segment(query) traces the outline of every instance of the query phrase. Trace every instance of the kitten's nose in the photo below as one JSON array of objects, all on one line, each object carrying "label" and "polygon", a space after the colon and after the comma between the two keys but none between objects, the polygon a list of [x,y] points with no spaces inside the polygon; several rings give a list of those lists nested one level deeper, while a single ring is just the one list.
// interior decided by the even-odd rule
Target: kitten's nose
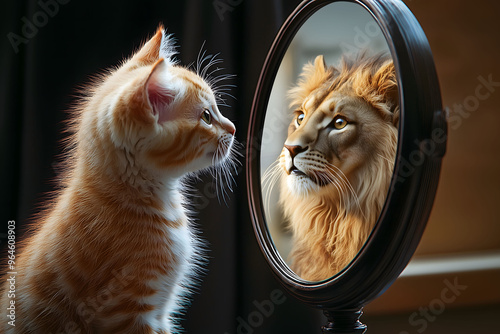
[{"label": "kitten's nose", "polygon": [[231,133],[231,135],[235,136],[234,135],[236,130],[234,124],[230,123],[230,127],[229,125],[227,131]]},{"label": "kitten's nose", "polygon": [[292,158],[293,158],[298,154],[305,151],[309,147],[304,147],[297,145],[292,146],[286,145],[283,146],[289,151]]},{"label": "kitten's nose", "polygon": [[222,118],[221,123],[222,127],[228,132],[232,135],[234,136],[236,130],[234,125],[232,122],[225,118]]}]

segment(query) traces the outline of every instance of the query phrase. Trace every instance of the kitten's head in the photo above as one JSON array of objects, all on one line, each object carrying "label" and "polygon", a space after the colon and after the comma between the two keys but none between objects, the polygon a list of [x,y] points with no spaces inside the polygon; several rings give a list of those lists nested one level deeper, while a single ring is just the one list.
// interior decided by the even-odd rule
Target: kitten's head
[{"label": "kitten's head", "polygon": [[143,173],[145,178],[149,175],[179,177],[187,173],[223,163],[230,154],[234,140],[235,126],[221,114],[218,108],[214,88],[200,75],[177,64],[173,59],[174,51],[172,41],[161,26],[155,35],[138,51],[118,68],[107,75],[93,87],[83,106],[77,141],[87,143],[79,146],[87,153],[98,157],[102,163],[109,164],[110,173],[119,173],[131,176]]},{"label": "kitten's head", "polygon": [[356,59],[352,60],[344,58],[340,68],[328,67],[321,56],[316,57],[314,64],[305,65],[299,84],[290,91],[294,116],[289,126],[288,135],[280,157],[280,164],[284,174],[285,192],[296,197],[315,194],[325,194],[331,197],[333,193],[362,197],[364,191],[361,187],[365,184],[378,188],[385,198],[396,150],[397,130],[399,118],[398,91],[393,61],[381,56],[370,58],[362,55]]}]

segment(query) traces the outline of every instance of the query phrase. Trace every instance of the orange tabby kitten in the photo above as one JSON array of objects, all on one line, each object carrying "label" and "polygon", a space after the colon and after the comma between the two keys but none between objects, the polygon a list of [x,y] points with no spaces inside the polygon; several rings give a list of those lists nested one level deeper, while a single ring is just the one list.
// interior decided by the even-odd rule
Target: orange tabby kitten
[{"label": "orange tabby kitten", "polygon": [[[36,223],[36,233],[27,240],[16,264],[17,273],[15,298],[16,322],[14,327],[2,321],[2,332],[23,334],[76,333],[171,333],[177,330],[175,315],[182,308],[196,274],[197,265],[203,261],[186,212],[182,181],[185,174],[212,166],[233,164],[231,153],[235,131],[234,125],[219,113],[213,87],[203,79],[206,69],[199,75],[176,64],[172,58],[174,54],[172,42],[160,27],[155,35],[135,55],[94,85],[79,108],[71,165],[63,188],[49,209]],[[4,288],[1,307],[4,311],[10,301]]]},{"label": "orange tabby kitten", "polygon": [[318,56],[313,64],[306,64],[297,86],[290,91],[294,116],[288,130],[288,135],[278,163],[274,165],[280,177],[280,204],[289,223],[293,238],[293,246],[291,254],[292,268],[299,276],[307,280],[316,281],[326,279],[336,274],[352,261],[367,239],[383,206],[391,178],[397,145],[399,114],[398,91],[394,66],[391,60],[385,57],[370,58],[363,55],[354,60],[343,59],[340,69],[326,66],[322,56]]}]

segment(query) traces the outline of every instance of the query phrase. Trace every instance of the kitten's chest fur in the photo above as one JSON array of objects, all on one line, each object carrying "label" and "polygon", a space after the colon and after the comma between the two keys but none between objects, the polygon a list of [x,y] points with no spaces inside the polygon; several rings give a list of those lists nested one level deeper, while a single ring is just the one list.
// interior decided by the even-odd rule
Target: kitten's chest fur
[{"label": "kitten's chest fur", "polygon": [[142,296],[138,296],[141,303],[154,307],[153,311],[144,318],[152,317],[156,319],[175,311],[180,305],[174,302],[181,296],[186,294],[195,265],[193,261],[194,255],[198,253],[195,238],[192,233],[188,218],[182,205],[181,195],[177,191],[171,191],[166,197],[163,210],[158,213],[154,211],[139,214],[137,222],[127,222],[133,225],[127,233],[123,233],[120,228],[116,229],[117,237],[115,242],[111,241],[109,245],[121,253],[124,244],[128,244],[129,256],[120,257],[129,259],[130,263],[123,265],[140,281],[151,289],[145,288]]},{"label": "kitten's chest fur", "polygon": [[153,275],[148,279],[146,284],[156,292],[149,296],[145,296],[142,300],[146,303],[155,307],[150,314],[144,314],[143,318],[145,322],[151,324],[153,328],[159,328],[163,329],[169,323],[168,318],[172,314],[177,312],[184,304],[189,293],[189,288],[192,284],[195,265],[193,259],[197,251],[194,238],[187,223],[173,227],[165,227],[165,234],[163,238],[163,246],[159,248],[158,256],[160,256],[160,262],[156,269],[151,271]]},{"label": "kitten's chest fur", "polygon": [[[78,265],[84,264],[82,274],[88,278],[83,289],[74,296],[78,301],[86,302],[90,299],[111,291],[109,300],[98,305],[98,313],[95,320],[99,327],[113,326],[115,321],[121,322],[128,315],[122,310],[122,305],[129,305],[141,322],[156,330],[172,330],[171,316],[183,308],[193,283],[196,265],[194,261],[199,253],[196,240],[191,230],[188,218],[182,205],[182,197],[178,190],[170,190],[162,197],[163,207],[161,211],[151,208],[125,208],[102,207],[97,216],[87,217],[87,228],[78,228],[74,231],[88,231],[80,236],[82,241],[88,247],[88,252],[74,252],[72,262]],[[63,287],[74,286],[70,275],[64,275]],[[80,235],[70,234],[63,237],[75,241]],[[67,222],[79,219],[75,216]],[[71,295],[76,292],[70,290],[67,294]]]}]

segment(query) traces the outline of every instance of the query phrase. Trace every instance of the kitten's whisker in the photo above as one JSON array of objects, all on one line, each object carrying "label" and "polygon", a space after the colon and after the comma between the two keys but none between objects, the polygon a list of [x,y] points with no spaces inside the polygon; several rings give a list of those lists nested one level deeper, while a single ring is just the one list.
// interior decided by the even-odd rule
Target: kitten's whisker
[{"label": "kitten's whisker", "polygon": [[203,41],[202,45],[198,54],[196,62],[196,72],[199,76],[200,74],[200,69],[202,65],[202,59],[204,59],[206,52],[206,51],[202,49],[204,48],[206,41]]},{"label": "kitten's whisker", "polygon": [[216,73],[224,70],[224,68],[216,66],[222,63],[222,59],[218,59],[219,53],[214,55],[206,54],[206,50],[203,50],[205,43],[204,41],[203,44],[198,55],[196,63],[196,73],[206,81],[214,93],[218,105],[230,107],[222,97],[223,96],[227,96],[236,99],[234,96],[227,92],[236,86],[229,84],[217,86],[220,82],[234,78],[236,76],[232,74],[223,74],[215,75]]},{"label": "kitten's whisker", "polygon": [[[219,165],[217,169],[217,174],[216,191],[217,197],[220,203],[221,196],[225,204],[227,205],[225,198],[225,194],[222,175],[221,170],[222,172],[223,164],[222,163],[220,167]],[[217,151],[218,159],[219,161],[220,159],[221,151],[219,150]]]},{"label": "kitten's whisker", "polygon": [[237,166],[242,164],[237,158],[242,154],[237,150],[241,145],[234,138],[222,137],[212,157],[212,166],[211,170],[214,175],[214,179],[216,180],[216,195],[219,201],[220,202],[224,202],[224,204],[228,205],[227,198],[229,198],[229,192],[233,192],[236,181],[235,177],[233,175],[233,170],[236,176],[238,172]]},{"label": "kitten's whisker", "polygon": [[218,86],[217,85],[216,90],[221,91],[228,91],[232,89],[230,88],[235,88],[236,86],[237,85],[229,84],[226,84],[222,85]]},{"label": "kitten's whisker", "polygon": [[[217,83],[225,80],[229,80],[236,77],[235,75],[231,74],[223,74],[216,77],[211,78],[209,81],[210,85],[214,85],[214,87]],[[236,87],[235,85],[231,84],[226,84],[219,87]],[[223,70],[223,68],[217,68],[217,71]],[[211,74],[216,71],[212,71],[209,75],[211,75]]]},{"label": "kitten's whisker", "polygon": [[207,75],[209,68],[222,62],[222,61],[223,60],[215,58],[220,54],[218,53],[214,55],[207,55],[204,59],[204,61],[208,59],[209,59],[208,64],[202,69],[201,74],[202,74],[201,77],[205,79],[205,78],[209,77]]},{"label": "kitten's whisker", "polygon": [[[206,75],[208,76],[206,77],[211,78],[210,81],[211,83],[218,82],[224,80],[231,78],[236,76],[232,74],[221,74],[217,76],[214,76],[214,73],[218,72],[225,69],[226,68],[221,67],[217,67]],[[219,63],[222,63],[222,61],[218,61],[220,62],[215,62],[210,65],[213,66]]]},{"label": "kitten's whisker", "polygon": [[227,176],[224,172],[224,169],[219,169],[219,174],[221,178],[220,187],[220,192],[225,205],[228,206],[228,204],[226,200],[229,196],[229,194],[227,193],[223,183],[223,180],[226,180],[226,185],[228,185],[232,192],[232,188],[231,190],[228,180],[227,182]]},{"label": "kitten's whisker", "polygon": [[220,95],[219,97],[223,96],[227,96],[232,98],[232,99],[236,100],[236,97],[229,93],[225,92],[224,91],[220,92],[216,90],[216,92],[215,90],[216,94]]}]

